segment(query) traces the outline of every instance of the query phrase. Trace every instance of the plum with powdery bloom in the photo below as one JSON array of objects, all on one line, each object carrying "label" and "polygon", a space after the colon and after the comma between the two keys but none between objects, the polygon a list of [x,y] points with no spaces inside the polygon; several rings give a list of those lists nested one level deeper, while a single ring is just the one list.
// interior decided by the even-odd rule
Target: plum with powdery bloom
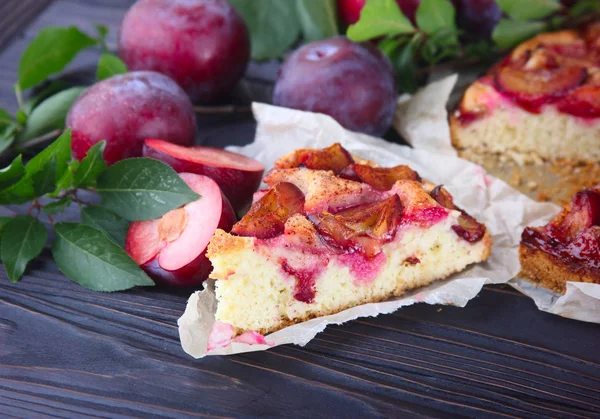
[{"label": "plum with powdery bloom", "polygon": [[273,103],[280,106],[330,115],[344,127],[351,130],[379,136],[384,134],[391,124],[396,103],[396,91],[392,67],[388,59],[373,45],[366,43],[359,44],[340,36],[311,43],[300,48],[290,55],[281,68],[274,88]]},{"label": "plum with powdery bloom", "polygon": [[151,70],[163,73],[171,77],[188,93],[191,98],[200,102],[211,102],[230,92],[245,71],[250,55],[250,43],[248,31],[242,18],[226,0],[140,0],[127,13],[122,23],[119,41],[119,55],[131,70]]}]

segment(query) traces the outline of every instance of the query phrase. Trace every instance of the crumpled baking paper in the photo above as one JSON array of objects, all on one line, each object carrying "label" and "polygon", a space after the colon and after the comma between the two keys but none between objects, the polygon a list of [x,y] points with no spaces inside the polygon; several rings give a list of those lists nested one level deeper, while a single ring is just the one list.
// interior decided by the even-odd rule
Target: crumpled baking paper
[{"label": "crumpled baking paper", "polygon": [[[193,294],[188,301],[185,312],[178,322],[182,347],[189,354],[197,358],[207,355],[220,355],[262,350],[275,346],[290,343],[304,345],[329,324],[339,324],[361,317],[391,313],[401,307],[418,303],[453,305],[463,307],[476,296],[485,284],[507,283],[519,272],[518,245],[523,227],[532,223],[546,222],[556,212],[553,204],[535,202],[507,185],[502,181],[488,176],[480,166],[461,159],[450,153],[442,154],[435,152],[435,144],[441,144],[438,136],[449,136],[447,125],[441,122],[440,116],[432,111],[434,106],[439,112],[445,112],[444,104],[451,89],[442,84],[435,92],[436,100],[427,95],[419,94],[406,102],[404,108],[414,119],[403,128],[408,136],[421,135],[428,138],[431,146],[428,150],[416,149],[387,142],[381,139],[345,130],[334,120],[328,116],[255,103],[252,109],[258,123],[255,142],[243,147],[229,147],[228,149],[257,159],[270,168],[276,159],[295,149],[309,147],[322,148],[338,142],[352,153],[387,166],[408,164],[423,177],[437,184],[443,184],[453,195],[456,203],[486,225],[493,237],[492,255],[487,262],[473,266],[447,279],[387,301],[358,306],[333,315],[317,318],[285,328],[266,336],[267,345],[252,345],[238,342],[207,352],[207,342],[214,319],[216,304],[212,281],[208,281],[206,289]],[[422,119],[422,125],[415,123],[416,119]]]},{"label": "crumpled baking paper", "polygon": [[[457,79],[456,74],[429,85],[420,91],[412,98],[400,97],[394,121],[394,126],[415,149],[426,150],[434,150],[442,154],[457,155],[451,144],[447,113],[445,103],[436,102],[442,93],[447,96],[452,91]],[[524,294],[532,298],[540,310],[577,320],[600,323],[600,285],[596,284],[576,282],[567,282],[567,289],[564,295],[553,292],[535,285],[517,276],[508,283]],[[549,204],[545,207],[549,212],[542,215],[550,219],[561,210],[558,206]],[[541,225],[545,223],[542,219],[532,225]],[[517,233],[522,232],[522,226]]]}]

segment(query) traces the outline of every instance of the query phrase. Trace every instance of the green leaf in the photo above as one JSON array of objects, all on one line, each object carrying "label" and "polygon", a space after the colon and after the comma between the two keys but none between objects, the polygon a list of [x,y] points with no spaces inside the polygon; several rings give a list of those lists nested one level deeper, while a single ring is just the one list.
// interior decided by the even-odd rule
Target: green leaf
[{"label": "green leaf", "polygon": [[22,161],[22,157],[23,156],[19,155],[12,161],[10,165],[0,170],[0,190],[8,187],[16,183],[25,173],[24,167]]},{"label": "green leaf", "polygon": [[90,37],[73,26],[67,28],[63,28],[54,26],[50,26],[40,30],[37,36],[29,45],[23,54],[20,61],[18,76],[18,86],[23,90],[34,86],[45,80],[51,75],[62,71],[80,51],[88,47],[96,44],[96,40]]},{"label": "green leaf", "polygon": [[96,78],[98,81],[106,79],[118,74],[122,74],[128,71],[126,64],[118,57],[112,54],[104,53],[99,60],[96,74]]},{"label": "green leaf", "polygon": [[56,182],[62,178],[68,166],[68,162],[71,157],[71,131],[67,130],[56,140],[45,149],[30,160],[25,167],[25,175],[16,183],[7,188],[0,191],[0,205],[24,203],[55,189]]},{"label": "green leaf", "polygon": [[56,178],[55,180],[61,177],[67,168],[68,163],[71,158],[71,130],[66,130],[61,136],[29,161],[25,167],[26,175],[31,176],[41,170],[44,166],[52,157],[56,157]]},{"label": "green leaf", "polygon": [[[14,219],[13,217],[2,216],[1,218],[0,216],[0,238],[5,228],[8,223]],[[0,252],[1,254],[1,250]]]},{"label": "green leaf", "polygon": [[410,41],[410,38],[406,37],[396,37],[392,38],[386,38],[378,43],[378,48],[391,60],[394,58],[397,51],[400,46],[404,45]]},{"label": "green leaf", "polygon": [[66,116],[72,105],[85,89],[85,87],[74,87],[59,92],[42,101],[39,105],[34,108],[30,115],[24,131],[19,136],[17,142],[22,143],[48,133],[54,130],[60,130],[64,129]]},{"label": "green leaf", "polygon": [[421,35],[417,33],[408,44],[403,47],[396,60],[397,76],[398,86],[400,90],[409,93],[413,93],[418,88],[418,80],[416,72],[417,68],[416,58],[416,54],[422,41]]},{"label": "green leaf", "polygon": [[74,175],[78,168],[81,163],[77,160],[72,160],[68,165],[62,176],[57,180],[56,187],[54,191],[48,195],[52,197],[56,197],[60,192],[71,187],[73,183]]},{"label": "green leaf", "polygon": [[305,42],[311,42],[335,36],[339,34],[338,19],[336,4],[335,0],[321,0],[317,1],[311,0],[296,0],[297,13]]},{"label": "green leaf", "polygon": [[447,58],[459,56],[461,50],[457,34],[452,28],[444,28],[435,33],[427,38],[421,50],[421,55],[429,64],[434,65]]},{"label": "green leaf", "polygon": [[600,13],[600,2],[597,0],[579,0],[570,8],[569,13],[570,15],[576,18],[582,17],[590,13]]},{"label": "green leaf", "polygon": [[19,204],[25,203],[35,198],[36,196],[31,177],[25,176],[16,183],[0,191],[0,205]]},{"label": "green leaf", "polygon": [[19,109],[16,113],[16,118],[17,122],[21,125],[25,125],[27,123],[28,117],[28,116],[23,110]]},{"label": "green leaf", "polygon": [[47,240],[47,232],[45,227],[36,219],[28,215],[24,215],[13,218],[5,227],[0,247],[2,261],[5,266],[7,274],[12,283],[16,283],[21,277],[25,270],[28,263],[40,254]]},{"label": "green leaf", "polygon": [[291,7],[290,1],[272,0],[230,0],[230,2],[242,16],[250,32],[251,44],[251,57],[256,60],[262,60],[281,57],[296,41],[300,34],[300,26],[296,13],[295,7]]},{"label": "green leaf", "polygon": [[96,291],[109,292],[125,290],[137,286],[151,286],[155,284],[129,256],[125,251],[112,241],[101,231],[87,225],[71,223],[60,223],[55,226],[56,238],[52,248],[52,252],[57,265],[62,272],[73,281],[89,289]]},{"label": "green leaf", "polygon": [[129,226],[129,222],[110,211],[99,206],[87,206],[82,209],[81,214],[81,222],[104,232],[107,236],[120,246],[124,247]]},{"label": "green leaf", "polygon": [[57,175],[57,161],[56,156],[52,155],[50,159],[46,160],[40,168],[36,172],[32,173],[31,178],[36,196],[41,196],[54,190],[58,178]]},{"label": "green leaf", "polygon": [[50,215],[54,215],[63,211],[72,203],[72,197],[66,196],[62,198],[49,204],[43,205],[43,211]]},{"label": "green leaf", "polygon": [[105,25],[101,24],[96,24],[94,25],[98,34],[99,39],[103,40],[106,39],[107,36],[109,32],[109,28]]},{"label": "green leaf", "polygon": [[403,15],[401,10],[395,0],[367,0],[366,5],[362,8],[359,21],[348,28],[347,35],[350,40],[357,42],[363,41],[384,36],[392,36],[413,33],[415,29],[408,18]]},{"label": "green leaf", "polygon": [[157,160],[146,158],[133,158],[120,161],[106,169],[98,178],[96,190],[102,196],[102,206],[131,221],[138,221],[158,218],[170,211],[195,200],[199,199],[199,195],[190,189],[171,167]]},{"label": "green leaf", "polygon": [[546,26],[545,22],[525,22],[506,19],[501,19],[491,35],[493,40],[500,48],[509,48],[516,45],[521,42],[545,30]]},{"label": "green leaf", "polygon": [[19,130],[19,126],[17,122],[15,122],[3,128],[4,129],[0,128],[0,154],[7,150],[14,142],[16,138],[16,134]]},{"label": "green leaf", "polygon": [[65,89],[69,88],[69,84],[62,80],[53,80],[36,95],[26,100],[22,108],[24,112],[28,115],[32,112],[35,107],[39,105],[42,101],[51,96]]},{"label": "green leaf", "polygon": [[561,8],[560,1],[558,0],[529,0],[525,1],[521,0],[496,0],[497,3],[501,10],[513,19],[522,21],[534,19],[543,19]]},{"label": "green leaf", "polygon": [[74,174],[73,183],[73,187],[88,187],[94,185],[98,176],[106,169],[106,164],[103,158],[103,153],[107,142],[103,140],[97,143],[89,149],[85,157],[77,169]]},{"label": "green leaf", "polygon": [[455,16],[456,12],[454,7],[450,0],[422,0],[417,9],[416,14],[416,21],[419,28],[428,34],[431,35],[442,30],[448,30],[451,32],[456,32]]},{"label": "green leaf", "polygon": [[14,119],[12,117],[9,112],[2,108],[0,108],[0,128],[2,128],[10,125],[14,123]]}]

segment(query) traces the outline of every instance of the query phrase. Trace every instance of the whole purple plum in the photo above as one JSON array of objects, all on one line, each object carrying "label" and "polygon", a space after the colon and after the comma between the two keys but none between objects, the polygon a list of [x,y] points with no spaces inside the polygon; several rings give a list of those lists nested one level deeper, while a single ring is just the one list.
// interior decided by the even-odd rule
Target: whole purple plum
[{"label": "whole purple plum", "polygon": [[72,129],[72,149],[74,157],[80,160],[85,156],[89,148],[101,140],[107,140],[103,156],[109,165],[124,158],[141,156],[145,138],[158,138],[178,145],[193,145],[197,129],[193,105],[183,90],[171,79],[163,74],[147,71],[141,71],[117,75],[97,83],[85,90],[72,106],[67,116],[66,125]]},{"label": "whole purple plum", "polygon": [[281,67],[274,89],[273,103],[280,106],[330,115],[343,126],[348,129],[373,135],[382,135],[390,127],[396,103],[396,93],[393,70],[389,61],[375,46],[368,43],[355,43],[342,36],[307,44],[293,52]]},{"label": "whole purple plum", "polygon": [[498,23],[502,16],[502,12],[495,0],[453,0],[456,8],[458,25],[470,35],[476,38],[489,38],[493,30]]},{"label": "whole purple plum", "polygon": [[140,0],[132,6],[125,16],[121,26],[119,41],[119,54],[130,70],[150,70],[160,72],[171,77],[189,94],[192,99],[201,102],[210,102],[231,91],[244,73],[250,57],[250,41],[248,31],[242,18],[227,0]]}]

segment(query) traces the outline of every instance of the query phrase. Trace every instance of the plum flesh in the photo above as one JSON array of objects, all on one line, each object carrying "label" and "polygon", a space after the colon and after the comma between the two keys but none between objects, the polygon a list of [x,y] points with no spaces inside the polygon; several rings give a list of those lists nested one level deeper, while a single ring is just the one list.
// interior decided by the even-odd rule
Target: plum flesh
[{"label": "plum flesh", "polygon": [[189,173],[181,173],[180,177],[201,197],[197,200],[177,209],[171,211],[159,219],[131,223],[125,245],[126,252],[145,270],[148,275],[159,283],[172,286],[198,286],[205,280],[212,269],[211,263],[206,256],[206,249],[217,228],[229,231],[236,220],[233,210],[216,183],[208,177]]}]

